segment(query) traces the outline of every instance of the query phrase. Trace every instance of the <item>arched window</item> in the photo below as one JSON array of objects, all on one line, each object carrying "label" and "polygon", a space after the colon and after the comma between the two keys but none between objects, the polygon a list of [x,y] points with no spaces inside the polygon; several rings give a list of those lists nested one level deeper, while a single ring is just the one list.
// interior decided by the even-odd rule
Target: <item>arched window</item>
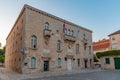
[{"label": "arched window", "polygon": [[91,46],[89,46],[89,54],[91,54]]},{"label": "arched window", "polygon": [[58,67],[61,67],[61,58],[58,58]]},{"label": "arched window", "polygon": [[61,41],[59,39],[57,42],[57,50],[60,51],[61,49]]},{"label": "arched window", "polygon": [[36,48],[37,46],[37,38],[34,34],[31,39],[31,48]]},{"label": "arched window", "polygon": [[70,29],[68,29],[67,34],[68,35],[70,35]]},{"label": "arched window", "polygon": [[79,44],[76,44],[76,53],[77,55],[80,51],[80,48],[79,50],[80,46]]},{"label": "arched window", "polygon": [[64,32],[64,34],[67,34],[67,29],[65,27]]},{"label": "arched window", "polygon": [[36,59],[37,58],[33,57],[31,59],[31,68],[36,68]]},{"label": "arched window", "polygon": [[77,59],[78,67],[80,67],[80,59]]},{"label": "arched window", "polygon": [[70,28],[69,35],[72,36],[72,30]]},{"label": "arched window", "polygon": [[44,29],[49,29],[49,23],[47,21],[44,25]]}]

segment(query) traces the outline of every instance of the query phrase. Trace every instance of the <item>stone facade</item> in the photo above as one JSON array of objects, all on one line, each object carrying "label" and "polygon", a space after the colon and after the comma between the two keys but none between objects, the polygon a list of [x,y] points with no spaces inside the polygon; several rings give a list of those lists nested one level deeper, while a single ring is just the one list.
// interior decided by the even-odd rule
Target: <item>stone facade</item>
[{"label": "stone facade", "polygon": [[[102,57],[100,58],[101,68],[104,69],[108,69],[112,70],[116,69],[120,69],[120,63],[119,65],[120,60],[120,56],[119,55],[117,56],[108,56]],[[119,30],[115,32],[114,32],[107,36],[109,36],[110,45],[110,49],[107,51],[112,50],[120,50],[120,30]],[[109,64],[106,64],[106,60],[105,62],[106,58],[108,58],[110,62]]]},{"label": "stone facade", "polygon": [[22,73],[37,73],[45,71],[53,71],[57,72],[58,71],[62,71],[76,69],[81,70],[79,69],[92,68],[93,66],[93,59],[92,40],[92,31],[77,25],[68,21],[62,19],[50,14],[37,9],[32,7],[28,5],[25,5],[22,10],[16,22],[8,36],[6,40],[6,46],[5,63],[5,67],[11,70],[13,70]]},{"label": "stone facade", "polygon": [[119,50],[120,48],[120,30],[117,31],[109,35],[110,41],[110,46],[111,50]]},{"label": "stone facade", "polygon": [[[120,56],[104,56],[106,57],[102,57],[100,58],[101,66],[102,69],[115,70],[117,68],[115,68],[116,63],[115,65],[115,58],[119,59],[120,61]],[[106,58],[110,60],[108,61],[111,63],[107,64],[106,62]],[[118,66],[116,66],[117,67],[120,66],[118,63]],[[118,67],[118,69],[119,69],[119,68]]]}]

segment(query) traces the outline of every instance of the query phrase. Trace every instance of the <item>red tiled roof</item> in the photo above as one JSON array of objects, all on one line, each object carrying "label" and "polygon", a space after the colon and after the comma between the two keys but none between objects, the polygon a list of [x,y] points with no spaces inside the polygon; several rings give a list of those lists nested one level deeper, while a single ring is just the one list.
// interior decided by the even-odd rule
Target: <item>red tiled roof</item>
[{"label": "red tiled roof", "polygon": [[107,36],[109,36],[117,34],[120,34],[120,30],[117,31],[112,33]]},{"label": "red tiled roof", "polygon": [[104,49],[109,48],[110,44],[109,39],[102,39],[104,40],[100,40],[97,42],[93,42],[93,49],[94,51]]}]

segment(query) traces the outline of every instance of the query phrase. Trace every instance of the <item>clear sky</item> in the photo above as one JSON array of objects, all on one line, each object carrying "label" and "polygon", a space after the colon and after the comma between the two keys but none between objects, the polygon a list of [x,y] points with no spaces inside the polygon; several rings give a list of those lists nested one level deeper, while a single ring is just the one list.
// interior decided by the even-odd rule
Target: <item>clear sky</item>
[{"label": "clear sky", "polygon": [[1,41],[2,45],[5,45],[5,41],[7,36],[14,24],[24,4],[27,4],[37,8],[41,10],[45,11],[54,15],[62,18],[69,21],[84,27],[89,29],[93,31],[93,41],[96,41],[103,38],[107,38],[107,34],[108,35],[111,33],[120,29],[120,0],[2,0],[0,3],[0,43]]}]

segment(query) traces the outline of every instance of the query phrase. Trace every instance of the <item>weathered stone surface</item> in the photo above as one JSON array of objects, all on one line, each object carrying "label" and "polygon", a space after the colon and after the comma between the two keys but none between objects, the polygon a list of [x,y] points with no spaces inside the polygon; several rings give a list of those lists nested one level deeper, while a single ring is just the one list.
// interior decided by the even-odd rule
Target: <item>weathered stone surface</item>
[{"label": "weathered stone surface", "polygon": [[[67,60],[64,59],[66,58],[70,58],[72,62],[71,63],[72,69],[84,69],[85,67],[85,59],[87,59],[87,68],[91,68],[93,67],[93,63],[89,60],[92,59],[93,61],[92,41],[92,32],[89,30],[82,27],[76,25],[70,22],[66,21],[65,27],[69,30],[69,29],[74,31],[74,37],[71,37],[73,38],[69,40],[65,40],[64,37],[63,32],[63,28],[64,20],[60,18],[54,16],[45,12],[39,10],[27,5],[23,8],[22,12],[17,20],[17,21],[14,26],[7,38],[6,48],[5,63],[5,67],[11,70],[12,70],[23,73],[37,73],[42,72],[44,71],[43,66],[44,68],[44,60],[48,60],[49,62],[49,71],[53,71],[57,72],[58,71],[62,71],[67,70]],[[37,38],[37,47],[34,49],[31,48],[31,39],[32,35],[35,35]],[[47,21],[49,24],[49,28],[51,31],[49,36],[44,35],[44,25]],[[36,68],[33,69],[29,66],[31,65],[30,59],[31,61],[31,57],[35,57],[36,59]],[[69,57],[65,56],[68,54],[68,48],[71,48],[72,50],[72,56],[74,57]],[[57,41],[60,40],[61,42],[61,49],[59,52],[57,49]],[[86,49],[84,49],[84,43],[83,39],[85,34],[87,41]],[[76,44],[79,44],[80,46],[79,48],[80,52],[76,54]],[[61,67],[58,67],[58,62],[57,60],[59,56],[61,59]],[[78,64],[77,59],[80,59],[80,67],[78,67]],[[78,30],[80,30],[80,34],[78,36]],[[91,46],[91,50],[89,50],[89,46]],[[72,39],[75,37],[77,39]]]}]

